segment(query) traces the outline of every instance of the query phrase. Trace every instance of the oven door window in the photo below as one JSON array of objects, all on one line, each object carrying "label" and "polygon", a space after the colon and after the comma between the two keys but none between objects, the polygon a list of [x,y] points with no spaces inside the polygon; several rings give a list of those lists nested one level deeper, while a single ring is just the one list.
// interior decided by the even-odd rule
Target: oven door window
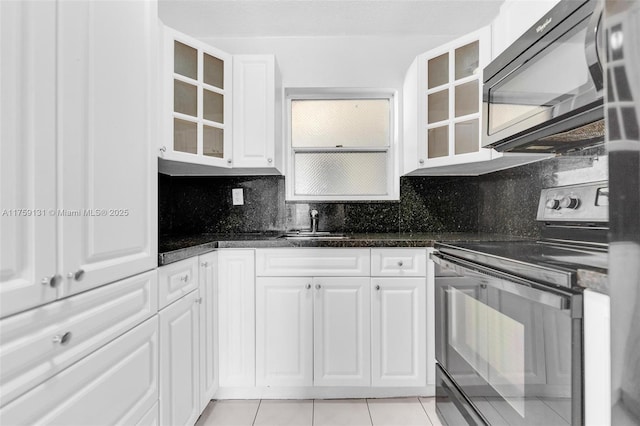
[{"label": "oven door window", "polygon": [[526,61],[516,69],[490,88],[488,96],[488,134],[492,135],[511,126],[517,131],[517,124],[522,123],[524,129],[540,124],[580,106],[578,103],[584,94],[597,91],[590,77],[585,52],[585,43],[588,19],[580,23],[531,59]]},{"label": "oven door window", "polygon": [[560,425],[571,424],[572,414],[571,371],[571,319],[566,298],[542,292],[497,278],[469,274],[463,279],[440,280],[437,284],[442,320],[439,332],[445,345],[437,353],[438,361],[477,408],[491,422],[513,424],[531,424]]}]

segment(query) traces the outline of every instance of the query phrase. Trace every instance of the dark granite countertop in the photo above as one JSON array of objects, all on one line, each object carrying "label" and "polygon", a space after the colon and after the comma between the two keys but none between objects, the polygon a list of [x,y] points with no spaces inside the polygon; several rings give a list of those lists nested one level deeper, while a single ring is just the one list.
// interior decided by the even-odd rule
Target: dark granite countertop
[{"label": "dark granite countertop", "polygon": [[436,241],[507,241],[520,240],[524,238],[488,233],[385,233],[349,234],[347,239],[311,239],[307,240],[283,238],[283,232],[268,232],[266,233],[230,234],[204,234],[176,237],[160,237],[158,261],[159,266],[171,263],[209,252],[217,248],[281,248],[306,247],[432,247]]}]

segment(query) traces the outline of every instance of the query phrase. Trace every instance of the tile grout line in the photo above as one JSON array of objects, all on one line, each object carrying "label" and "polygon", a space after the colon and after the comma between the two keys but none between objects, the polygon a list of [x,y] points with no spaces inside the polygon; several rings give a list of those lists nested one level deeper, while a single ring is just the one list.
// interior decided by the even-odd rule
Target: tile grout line
[{"label": "tile grout line", "polygon": [[252,424],[252,426],[255,426],[255,422],[256,422],[259,410],[261,405],[262,399],[260,399],[259,402]]},{"label": "tile grout line", "polygon": [[365,402],[367,406],[367,409],[368,411],[371,424],[373,426],[373,421],[369,405],[368,398],[365,398]]},{"label": "tile grout line", "polygon": [[427,418],[432,426],[434,426],[434,422],[432,421],[428,412],[424,406],[424,405],[421,398],[419,397],[418,396],[418,401],[420,404],[427,417]]}]

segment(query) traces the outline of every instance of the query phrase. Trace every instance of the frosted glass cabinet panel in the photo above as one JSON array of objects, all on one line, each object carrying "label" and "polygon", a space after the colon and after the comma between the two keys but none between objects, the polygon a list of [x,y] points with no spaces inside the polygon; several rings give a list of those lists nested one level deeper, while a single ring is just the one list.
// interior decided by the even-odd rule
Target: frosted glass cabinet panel
[{"label": "frosted glass cabinet panel", "polygon": [[427,109],[428,121],[429,124],[438,122],[449,119],[449,90],[445,88],[445,90],[433,93],[428,96],[428,105]]},{"label": "frosted glass cabinet panel", "polygon": [[473,75],[479,74],[479,41],[475,41],[459,48],[455,49],[455,79],[458,80]]},{"label": "frosted glass cabinet panel", "polygon": [[348,147],[389,146],[390,103],[388,99],[360,99],[356,100],[330,99],[328,100],[295,100],[291,102],[292,130],[292,147]]},{"label": "frosted glass cabinet panel", "polygon": [[165,137],[160,144],[160,157],[169,160],[229,168],[231,162],[231,83],[230,79],[231,59],[229,55],[188,36],[167,27],[163,27],[164,37],[165,81],[165,119],[166,126]]},{"label": "frosted glass cabinet panel", "polygon": [[428,150],[427,154],[428,158],[434,158],[446,156],[449,154],[449,126],[443,126],[434,128],[428,130]]},{"label": "frosted glass cabinet panel", "polygon": [[438,86],[445,84],[449,82],[449,55],[450,54],[446,53],[431,59],[428,62],[428,88],[431,89]]},{"label": "frosted glass cabinet panel", "polygon": [[196,49],[180,42],[176,41],[174,44],[174,73],[193,79],[197,81],[198,53]]}]

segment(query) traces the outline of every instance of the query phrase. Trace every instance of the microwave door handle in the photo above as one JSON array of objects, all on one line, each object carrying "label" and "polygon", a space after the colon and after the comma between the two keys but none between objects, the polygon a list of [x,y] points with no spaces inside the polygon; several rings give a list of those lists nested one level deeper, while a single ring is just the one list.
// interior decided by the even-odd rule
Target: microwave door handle
[{"label": "microwave door handle", "polygon": [[589,19],[587,30],[585,37],[585,54],[589,71],[592,79],[597,91],[599,92],[604,88],[603,84],[604,80],[601,61],[600,62],[599,48],[603,45],[600,41],[602,34],[602,30],[601,25],[603,24],[602,20],[604,5],[604,1],[597,1],[594,11]]}]

